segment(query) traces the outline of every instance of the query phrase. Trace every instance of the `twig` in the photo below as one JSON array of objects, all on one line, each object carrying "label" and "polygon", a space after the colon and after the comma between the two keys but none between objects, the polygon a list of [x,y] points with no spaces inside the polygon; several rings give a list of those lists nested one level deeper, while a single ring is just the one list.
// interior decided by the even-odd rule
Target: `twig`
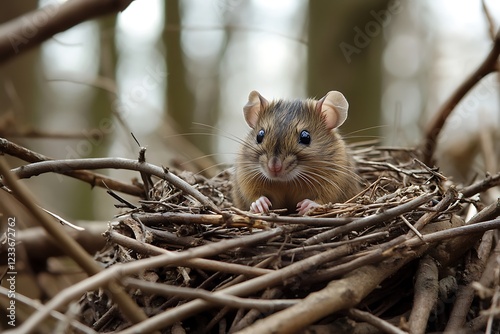
[{"label": "twig", "polygon": [[[95,275],[102,269],[87,252],[72,238],[54,221],[48,218],[35,202],[35,200],[22,183],[17,182],[6,163],[4,158],[0,158],[0,172],[4,181],[11,190],[18,201],[23,204],[44,228],[54,239],[59,247],[67,254],[89,275]],[[109,292],[114,302],[117,303],[128,320],[137,323],[147,318],[143,311],[133,301],[124,291],[113,282],[110,282],[108,286]],[[24,332],[29,333],[32,329]]]},{"label": "twig", "polygon": [[445,124],[446,120],[456,106],[472,87],[488,74],[497,70],[497,63],[500,52],[500,30],[497,31],[492,49],[484,60],[479,66],[454,92],[436,113],[433,119],[427,127],[424,141],[421,146],[421,150],[423,155],[423,162],[430,166],[433,164],[433,157],[435,149],[437,145],[437,140],[441,130]]},{"label": "twig", "polygon": [[248,217],[253,219],[276,223],[287,224],[302,224],[310,226],[337,226],[344,225],[357,219],[352,217],[328,218],[319,218],[312,216],[299,216],[301,217],[291,216],[265,215],[255,214],[232,207],[231,209],[240,215]]},{"label": "twig", "polygon": [[413,226],[402,214],[401,216],[400,216],[405,225],[416,235],[419,237],[421,237],[422,236],[418,229]]},{"label": "twig", "polygon": [[350,318],[357,320],[366,322],[372,325],[385,333],[396,334],[405,334],[408,333],[404,331],[395,326],[390,323],[375,316],[370,313],[359,310],[360,309],[351,308],[347,313]]},{"label": "twig", "polygon": [[[260,268],[256,268],[233,263],[227,263],[208,259],[198,258],[181,260],[180,262],[172,262],[172,265],[204,269],[216,272],[223,272],[244,275],[248,277],[254,277],[270,273],[272,270]],[[143,243],[131,238],[125,236],[116,232],[110,231],[105,234],[108,236],[109,240],[115,243],[126,247],[144,255],[156,255],[172,253],[164,249],[150,244]]]},{"label": "twig", "polygon": [[[250,227],[264,229],[268,229],[271,225],[259,219],[255,220],[239,215],[217,214],[195,214],[179,212],[164,212],[160,213],[134,214],[134,218],[139,220],[144,224],[148,226],[153,226],[163,224],[167,221],[173,223],[188,224],[202,224],[225,225],[235,227]],[[293,224],[293,221],[289,222]]]},{"label": "twig", "polygon": [[[52,310],[62,307],[76,298],[80,298],[83,293],[107,284],[115,279],[119,278],[126,275],[134,274],[147,268],[153,268],[161,266],[165,266],[173,262],[198,257],[210,257],[233,248],[264,241],[268,239],[281,234],[289,230],[285,227],[279,227],[273,230],[264,231],[251,235],[202,246],[194,248],[181,252],[172,252],[145,259],[138,260],[123,264],[116,264],[76,284],[61,291],[51,300],[46,304],[44,308],[34,314],[13,332],[20,333],[28,333],[34,330],[38,324],[46,318]],[[146,331],[151,333],[154,329]],[[141,321],[142,325],[147,321]]]},{"label": "twig", "polygon": [[370,265],[364,266],[355,270],[338,280],[332,281],[323,289],[312,293],[296,305],[267,317],[242,330],[237,333],[244,334],[250,333],[269,334],[288,333],[295,332],[307,326],[328,315],[338,311],[354,307],[365,297],[371,292],[386,278],[393,274],[406,263],[421,255],[427,246],[418,248],[415,252],[404,257],[396,257],[382,262],[376,265]]},{"label": "twig", "polygon": [[107,168],[132,170],[149,174],[166,180],[179,189],[192,196],[200,202],[204,206],[217,213],[221,213],[220,209],[208,198],[179,177],[171,173],[166,169],[144,162],[139,162],[134,160],[119,158],[88,158],[84,159],[74,159],[56,160],[40,162],[16,168],[12,172],[19,178],[26,178],[48,172],[63,173],[73,170],[92,169],[103,169]]},{"label": "twig", "polygon": [[488,23],[488,32],[490,36],[490,37],[493,41],[495,38],[495,23],[493,18],[487,5],[485,0],[482,0],[481,3],[483,11],[483,12]]},{"label": "twig", "polygon": [[[249,311],[248,310],[247,314],[240,319],[235,318],[234,322],[230,329],[229,333],[233,333],[246,327],[252,323],[258,318],[262,316],[262,314],[259,310],[253,309]],[[276,288],[272,288],[264,291],[261,297],[263,299],[273,299],[277,298],[283,294],[281,290]]]},{"label": "twig", "polygon": [[416,280],[414,290],[414,298],[413,305],[409,319],[409,324],[410,332],[413,334],[425,333],[429,316],[438,298],[438,269],[435,260],[429,256],[424,256],[420,261],[416,276]]},{"label": "twig", "polygon": [[395,217],[412,210],[429,201],[435,194],[434,192],[424,194],[408,202],[380,213],[358,219],[355,221],[347,224],[319,234],[306,240],[303,244],[306,245],[311,245],[323,242],[343,233],[360,230],[360,229],[385,221],[387,221]]},{"label": "twig", "polygon": [[[48,257],[59,256],[65,254],[65,250],[60,249],[53,241],[52,237],[41,227],[33,227],[18,231],[17,230],[16,241],[24,246],[30,262],[35,263],[43,263]],[[84,225],[86,231],[79,232],[66,229],[66,233],[77,241],[88,253],[92,254],[102,248],[105,244],[105,240],[101,235],[106,229],[105,223],[93,222]],[[0,244],[0,254],[7,254],[8,243]],[[0,265],[3,265],[7,258],[3,256],[0,259]]]},{"label": "twig", "polygon": [[20,53],[33,47],[48,39],[52,36],[58,33],[66,30],[80,23],[92,18],[121,11],[127,8],[132,1],[130,0],[71,0],[58,5],[53,3],[14,19],[0,26],[0,62],[4,62]]},{"label": "twig", "polygon": [[[144,196],[144,189],[138,186],[124,183],[120,181],[102,174],[82,170],[80,171],[68,171],[60,174],[78,179],[91,185],[92,186],[105,187],[104,182],[110,189],[131,195],[140,197]],[[44,161],[51,161],[53,159],[18,145],[4,138],[0,138],[0,152],[4,153],[28,162],[32,163]]]},{"label": "twig", "polygon": [[500,228],[500,218],[496,219],[490,220],[475,224],[471,225],[466,225],[432,233],[423,235],[422,238],[413,238],[401,244],[401,247],[409,247],[411,248],[419,246],[425,243],[432,243],[447,239],[449,239],[474,233],[483,233],[486,231]]},{"label": "twig", "polygon": [[140,289],[141,291],[159,295],[172,296],[177,296],[189,299],[196,299],[198,298],[217,305],[235,308],[256,309],[265,312],[272,312],[286,308],[296,304],[299,300],[287,299],[280,300],[276,299],[272,300],[248,299],[242,298],[230,295],[226,295],[221,293],[217,294],[204,290],[169,285],[150,282],[146,282],[142,280],[131,278],[125,278],[123,281],[126,286]]},{"label": "twig", "polygon": [[491,249],[493,238],[493,231],[489,230],[484,234],[478,251],[478,256],[468,262],[464,271],[466,274],[466,285],[461,286],[459,290],[445,329],[445,333],[454,333],[462,328],[466,322],[466,318],[470,310],[473,299],[475,294],[475,290],[471,284],[471,283],[479,280],[484,270],[487,259]]},{"label": "twig", "polygon": [[475,183],[460,190],[459,191],[466,197],[470,197],[474,195],[475,194],[480,193],[486,190],[496,186],[500,185],[500,172],[496,174],[495,175],[486,177],[485,179]]},{"label": "twig", "polygon": [[[73,319],[70,319],[65,315],[55,310],[50,312],[50,316],[60,321],[68,322],[73,328],[77,329],[83,333],[90,334],[96,334],[97,332],[81,323]],[[27,306],[36,310],[39,310],[45,306],[38,301],[27,297],[17,291],[16,290],[15,298],[16,302],[20,302]],[[12,292],[1,285],[0,287],[0,295],[7,296]]]},{"label": "twig", "polygon": [[[275,285],[282,284],[285,279],[302,274],[323,263],[327,262],[332,258],[336,258],[341,254],[346,254],[350,251],[348,246],[340,246],[340,247],[310,257],[304,260],[296,262],[286,267],[276,270],[271,273],[251,279],[246,281],[215,292],[215,294],[221,293],[242,296],[248,295],[257,291],[271,287]],[[148,332],[171,325],[176,322],[197,313],[210,307],[210,303],[198,299],[186,303],[156,315],[141,323],[130,327],[118,333],[121,334],[130,334],[140,332]]]}]

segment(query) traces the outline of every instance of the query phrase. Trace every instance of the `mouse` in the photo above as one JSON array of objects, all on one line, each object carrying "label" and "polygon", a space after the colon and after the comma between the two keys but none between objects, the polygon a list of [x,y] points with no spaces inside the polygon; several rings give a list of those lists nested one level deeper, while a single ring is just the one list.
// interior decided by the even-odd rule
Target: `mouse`
[{"label": "mouse", "polygon": [[287,214],[296,213],[303,215],[310,210],[323,204],[344,202],[353,197],[361,190],[360,178],[355,172],[354,161],[348,152],[346,144],[338,129],[347,119],[349,105],[343,94],[337,91],[330,91],[322,99],[297,99],[293,100],[277,99],[269,101],[256,91],[252,91],[243,110],[244,119],[251,130],[241,143],[234,166],[232,198],[235,207],[255,213],[266,213],[273,209],[287,209]]}]

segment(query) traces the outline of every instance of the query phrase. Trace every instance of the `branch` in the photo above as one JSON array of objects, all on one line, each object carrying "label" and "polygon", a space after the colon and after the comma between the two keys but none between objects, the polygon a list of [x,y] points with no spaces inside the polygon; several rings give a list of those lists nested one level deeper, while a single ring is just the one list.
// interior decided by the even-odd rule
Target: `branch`
[{"label": "branch", "polygon": [[41,43],[56,34],[64,31],[82,22],[100,16],[121,11],[128,7],[132,0],[71,0],[58,5],[53,3],[14,19],[0,26],[0,63],[4,62],[17,55]]},{"label": "branch", "polygon": [[500,29],[495,36],[493,47],[485,59],[480,65],[455,91],[437,112],[433,119],[428,126],[426,132],[423,144],[422,143],[421,149],[423,156],[423,162],[429,166],[433,164],[433,156],[437,143],[437,139],[444,125],[446,120],[456,106],[465,95],[469,92],[471,88],[487,75],[497,70],[497,62],[500,52]]},{"label": "branch", "polygon": [[353,308],[348,311],[349,317],[359,321],[363,321],[368,323],[385,333],[394,334],[406,334],[406,332],[402,330],[388,322],[379,318],[368,312],[366,312]]},{"label": "branch", "polygon": [[160,283],[148,282],[133,278],[127,278],[123,280],[125,286],[139,289],[143,292],[147,292],[155,295],[174,296],[182,297],[188,299],[196,299],[198,298],[217,305],[235,308],[256,309],[265,312],[271,312],[289,307],[297,303],[297,299],[280,299],[266,300],[245,298],[224,294],[215,294],[202,289],[176,286]]},{"label": "branch", "polygon": [[[209,259],[199,258],[194,258],[192,259],[188,259],[178,262],[172,262],[172,265],[209,270],[216,272],[222,272],[243,275],[249,277],[253,277],[263,275],[272,272],[272,270],[248,266],[235,263],[223,262]],[[166,254],[171,252],[162,248],[133,239],[113,231],[106,232],[109,241],[111,241],[117,244],[128,248],[146,256]]]},{"label": "branch", "polygon": [[[88,183],[92,186],[105,187],[104,183],[107,188],[134,196],[140,197],[144,196],[144,191],[142,188],[135,185],[126,184],[120,181],[104,175],[87,171],[70,171],[61,174],[75,178]],[[38,153],[16,144],[4,138],[0,138],[0,153],[7,154],[25,161],[32,163],[44,161],[50,161],[54,159]]]},{"label": "branch", "polygon": [[[251,245],[255,243],[262,242],[291,230],[284,227],[279,227],[269,231],[265,231],[242,237],[223,241],[190,249],[180,252],[171,252],[150,258],[138,260],[122,264],[118,263],[108,268],[61,291],[52,299],[39,311],[26,320],[23,324],[16,329],[15,333],[28,333],[32,331],[49,315],[51,311],[57,309],[66,305],[75,299],[80,298],[82,294],[107,284],[117,278],[137,273],[148,268],[154,268],[167,265],[171,263],[193,258],[198,257],[211,257],[233,248]],[[143,320],[140,324],[144,325],[149,322]],[[154,330],[142,331],[147,334]],[[179,308],[177,306],[174,311]]]},{"label": "branch", "polygon": [[350,223],[340,226],[319,234],[304,241],[303,245],[311,245],[323,242],[343,233],[361,230],[363,228],[383,222],[415,209],[427,202],[435,195],[435,192],[424,194],[396,207],[388,209],[380,213],[358,219]]},{"label": "branch", "polygon": [[54,160],[35,163],[17,168],[11,171],[19,178],[26,178],[48,172],[62,173],[63,174],[73,170],[92,169],[107,169],[105,168],[131,170],[145,173],[156,176],[162,179],[166,180],[179,189],[192,196],[200,202],[204,206],[217,213],[221,213],[221,210],[208,198],[179,177],[171,173],[166,169],[144,162],[139,162],[134,160],[119,158],[87,158],[85,159],[76,159]]},{"label": "branch", "polygon": [[[58,223],[48,217],[35,202],[34,198],[24,185],[16,180],[15,176],[10,171],[3,157],[0,161],[0,173],[7,186],[11,189],[13,194],[20,203],[22,203],[52,237],[63,251],[67,254],[89,275],[97,274],[102,269],[94,260],[81,246],[64,231]],[[127,318],[132,322],[137,323],[147,318],[145,314],[119,286],[114,282],[108,283],[108,290],[114,302],[116,302]],[[29,331],[24,332],[29,334]]]},{"label": "branch", "polygon": [[486,265],[486,262],[491,249],[493,238],[493,231],[491,230],[484,234],[478,250],[477,256],[467,262],[464,276],[466,285],[461,285],[457,293],[457,296],[450,314],[448,318],[449,319],[444,332],[451,333],[458,331],[465,325],[467,317],[470,311],[472,302],[475,295],[475,290],[472,282],[479,281]]},{"label": "branch", "polygon": [[[296,262],[286,267],[276,270],[271,273],[248,280],[217,291],[214,294],[228,294],[240,296],[245,296],[270,287],[281,284],[288,278],[298,275],[302,275],[307,272],[320,265],[349,252],[349,247],[344,245]],[[158,314],[139,324],[134,325],[118,333],[120,334],[147,333],[157,329],[164,328],[201,311],[210,308],[211,304],[205,301],[197,299],[178,306]]]},{"label": "branch", "polygon": [[[18,231],[16,241],[24,246],[27,255],[30,262],[35,263],[41,263],[45,261],[50,257],[56,256],[67,255],[64,251],[60,249],[51,236],[41,227],[34,227]],[[106,230],[106,223],[87,223],[84,231],[77,231],[70,229],[64,229],[66,233],[77,241],[89,254],[93,254],[104,247],[106,240],[102,237],[102,233]],[[8,243],[0,244],[0,265],[7,263],[7,253]]]},{"label": "branch", "polygon": [[409,319],[409,323],[410,333],[425,333],[430,314],[438,298],[438,269],[435,260],[429,256],[426,256],[420,260],[418,269],[416,275],[415,289],[413,305]]}]

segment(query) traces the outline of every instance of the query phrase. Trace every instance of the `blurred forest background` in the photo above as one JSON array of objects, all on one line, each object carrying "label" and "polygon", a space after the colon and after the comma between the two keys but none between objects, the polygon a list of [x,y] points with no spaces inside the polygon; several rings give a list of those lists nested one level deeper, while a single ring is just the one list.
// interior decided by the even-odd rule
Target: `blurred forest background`
[{"label": "blurred forest background", "polygon": [[[131,131],[147,149],[146,159],[151,163],[213,174],[229,166],[234,159],[238,144],[232,137],[242,138],[248,130],[241,113],[249,92],[255,89],[267,98],[290,98],[321,97],[330,90],[342,91],[350,103],[350,117],[341,132],[351,141],[379,139],[383,145],[413,146],[421,142],[423,130],[435,111],[467,75],[475,69],[492,46],[492,26],[497,29],[500,21],[500,1],[413,0],[339,1],[272,0],[135,0],[124,12],[85,22],[55,36],[40,46],[0,63],[0,136],[53,158],[116,157],[137,158],[139,148],[130,136]],[[500,113],[498,74],[492,74],[481,81],[457,107],[440,138],[438,161],[444,172],[457,180],[469,181],[479,171],[496,172],[498,161],[488,161],[478,153],[478,143],[486,132],[492,134],[498,152]],[[113,208],[114,201],[104,190],[67,177],[46,174],[25,181],[44,207],[70,220],[109,220],[119,211]],[[40,7],[54,5],[54,0],[27,0],[4,3],[0,15],[0,24]],[[104,172],[126,182],[138,174],[108,169]],[[22,160],[8,159],[12,167],[22,165]],[[13,213],[2,198],[1,211]]]}]

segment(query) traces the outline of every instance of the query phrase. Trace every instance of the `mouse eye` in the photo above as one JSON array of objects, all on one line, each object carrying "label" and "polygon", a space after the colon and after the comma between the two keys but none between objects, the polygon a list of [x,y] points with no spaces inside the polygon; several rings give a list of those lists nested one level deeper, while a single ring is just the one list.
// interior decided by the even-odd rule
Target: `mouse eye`
[{"label": "mouse eye", "polygon": [[303,130],[300,132],[299,139],[299,143],[305,145],[309,145],[311,141],[311,137],[309,132],[307,130]]},{"label": "mouse eye", "polygon": [[257,134],[257,135],[256,139],[258,144],[262,143],[265,133],[265,132],[262,128]]}]

